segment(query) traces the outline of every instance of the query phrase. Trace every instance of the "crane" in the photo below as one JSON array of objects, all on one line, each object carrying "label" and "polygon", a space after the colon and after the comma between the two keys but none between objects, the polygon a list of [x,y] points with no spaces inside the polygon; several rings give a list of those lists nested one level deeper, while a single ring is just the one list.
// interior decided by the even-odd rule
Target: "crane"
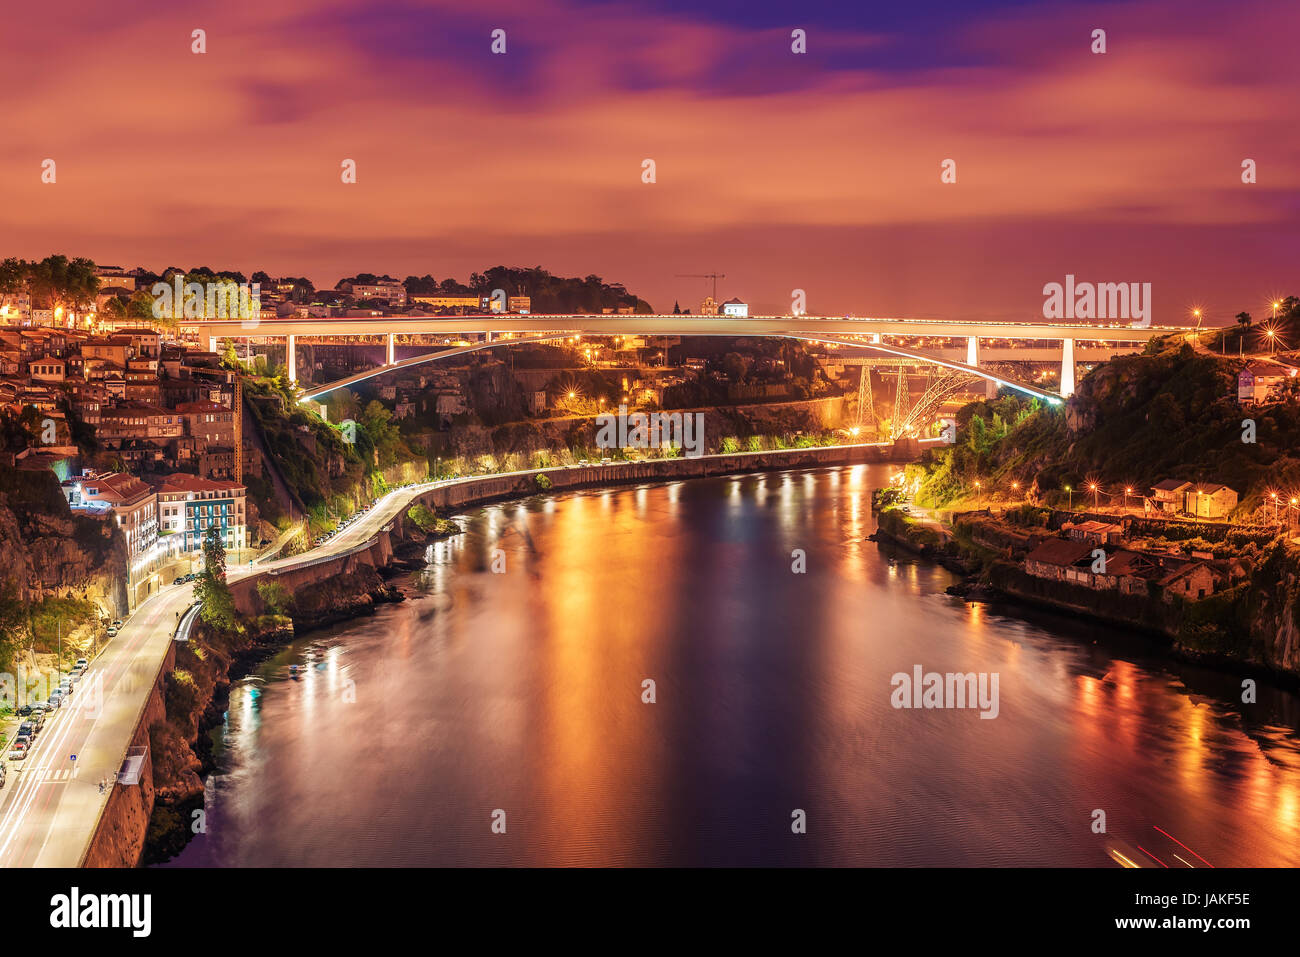
[{"label": "crane", "polygon": [[726,279],[725,274],[714,272],[706,274],[675,274],[679,278],[705,278],[712,279],[713,283],[713,290],[712,297],[715,303],[717,302],[717,296],[716,283],[719,278]]}]

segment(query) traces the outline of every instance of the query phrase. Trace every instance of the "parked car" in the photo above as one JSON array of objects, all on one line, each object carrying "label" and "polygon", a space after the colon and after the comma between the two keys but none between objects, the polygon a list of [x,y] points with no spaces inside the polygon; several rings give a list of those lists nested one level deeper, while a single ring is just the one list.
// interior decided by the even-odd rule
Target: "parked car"
[{"label": "parked car", "polygon": [[34,723],[29,720],[21,723],[18,730],[19,736],[25,736],[32,740],[36,735],[37,729]]},{"label": "parked car", "polygon": [[61,707],[63,695],[57,689],[51,693],[46,706],[51,710]]},{"label": "parked car", "polygon": [[33,707],[31,703],[26,703],[18,708],[18,714],[21,716],[27,716],[34,713]]},{"label": "parked car", "polygon": [[45,713],[42,711],[33,711],[29,719],[39,733],[45,722]]},{"label": "parked car", "polygon": [[25,760],[31,745],[31,738],[19,735],[14,741],[9,752],[8,757],[12,760]]},{"label": "parked car", "polygon": [[115,619],[112,623],[113,627],[118,628],[122,627],[123,623],[121,619]]},{"label": "parked car", "polygon": [[178,577],[174,579],[172,585],[178,585],[183,584],[185,580],[183,577]]},{"label": "parked car", "polygon": [[87,668],[89,663],[88,659],[83,657],[77,659],[75,665],[79,668],[83,670]]},{"label": "parked car", "polygon": [[0,762],[0,787],[1,789],[4,785],[7,773],[7,764]]},{"label": "parked car", "polygon": [[111,638],[116,637],[117,633],[117,629],[113,627],[109,627],[107,630],[107,637]]}]

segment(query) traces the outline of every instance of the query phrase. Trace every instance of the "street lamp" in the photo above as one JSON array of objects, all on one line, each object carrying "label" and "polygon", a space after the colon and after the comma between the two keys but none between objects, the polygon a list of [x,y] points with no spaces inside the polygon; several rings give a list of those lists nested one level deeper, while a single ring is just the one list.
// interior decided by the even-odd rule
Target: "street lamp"
[{"label": "street lamp", "polygon": [[1127,499],[1131,496],[1132,492],[1132,487],[1125,487],[1124,492],[1124,510],[1127,511]]},{"label": "street lamp", "polygon": [[1098,488],[1098,484],[1094,482],[1089,484],[1089,488],[1094,494],[1094,509],[1095,511],[1099,509],[1098,494],[1099,496]]},{"label": "street lamp", "polygon": [[1274,521],[1275,525],[1278,521],[1277,516],[1277,506],[1278,494],[1275,492],[1270,492],[1269,494],[1273,504]]},{"label": "street lamp", "polygon": [[1271,303],[1272,313],[1272,317],[1274,321],[1276,321],[1277,315],[1277,311],[1281,304],[1281,301],[1274,301]]},{"label": "street lamp", "polygon": [[980,491],[982,487],[980,481],[976,480],[974,483],[977,494],[976,498],[978,507],[980,500]]},{"label": "street lamp", "polygon": [[1064,486],[1068,494],[1068,510],[1072,510],[1072,486],[1068,484]]},{"label": "street lamp", "polygon": [[1276,330],[1271,328],[1266,330],[1266,336],[1268,337],[1270,349],[1270,355],[1272,355],[1274,350],[1274,343],[1276,335]]}]

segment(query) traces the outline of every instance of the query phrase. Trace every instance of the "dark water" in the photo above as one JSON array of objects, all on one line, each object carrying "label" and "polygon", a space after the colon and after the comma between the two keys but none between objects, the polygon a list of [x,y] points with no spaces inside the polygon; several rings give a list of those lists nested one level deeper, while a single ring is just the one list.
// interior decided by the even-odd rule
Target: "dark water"
[{"label": "dark water", "polygon": [[[1061,617],[968,605],[943,593],[952,576],[870,542],[869,488],[887,481],[886,466],[767,474],[535,499],[468,513],[465,535],[430,550],[431,568],[402,582],[412,600],[300,642],[232,691],[220,772],[209,781],[207,828],[174,863],[193,866],[749,864],[1118,866],[1112,851],[1146,866],[1300,865],[1300,704],[1294,696],[1262,688],[1258,705],[1240,705],[1240,680],[1162,661],[1143,640]],[[982,720],[975,709],[894,709],[891,675],[925,671],[998,673],[998,716]],[[642,703],[642,681],[656,681],[656,703]],[[791,833],[794,810],[806,812],[806,834]],[[794,549],[806,553],[807,573],[792,573]],[[1094,810],[1106,812],[1106,834],[1092,833]],[[491,831],[495,809],[505,811],[506,834]],[[490,571],[496,548],[505,553],[505,574]]]}]

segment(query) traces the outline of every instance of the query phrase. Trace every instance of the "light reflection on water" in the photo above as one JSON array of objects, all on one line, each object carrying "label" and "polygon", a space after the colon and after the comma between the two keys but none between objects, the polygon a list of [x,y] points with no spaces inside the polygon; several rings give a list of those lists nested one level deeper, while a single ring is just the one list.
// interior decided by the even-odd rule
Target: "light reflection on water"
[{"label": "light reflection on water", "polygon": [[[1300,865],[1300,704],[1294,696],[1262,688],[1259,706],[1234,705],[1240,681],[1154,658],[1147,642],[1058,616],[963,603],[942,593],[952,576],[870,542],[869,488],[886,482],[886,468],[860,466],[603,490],[494,506],[463,515],[465,534],[428,547],[429,569],[402,582],[411,600],[301,640],[232,690],[221,770],[209,783],[207,826],[175,863],[188,865],[589,864],[1114,865],[1107,852],[1199,860],[1154,830],[1158,826],[1216,865]],[[1000,716],[986,721],[970,710],[897,710],[890,706],[890,676],[921,664],[927,671],[998,672]],[[808,833],[791,834],[792,810],[807,811]],[[491,812],[506,810],[507,834],[491,833]],[[1091,833],[1094,811],[1106,811],[1107,835]],[[656,704],[641,703],[646,678],[656,681]],[[806,555],[806,574],[791,571],[795,548]],[[491,572],[495,549],[505,552],[506,573]]]}]

